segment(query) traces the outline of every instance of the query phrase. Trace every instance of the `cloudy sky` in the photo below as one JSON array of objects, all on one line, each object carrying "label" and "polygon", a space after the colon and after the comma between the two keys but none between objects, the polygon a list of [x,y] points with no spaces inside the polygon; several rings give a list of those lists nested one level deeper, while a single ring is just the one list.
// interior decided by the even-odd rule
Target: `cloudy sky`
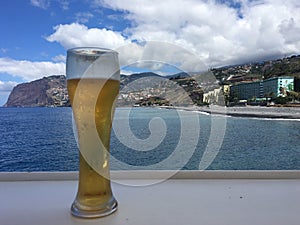
[{"label": "cloudy sky", "polygon": [[147,67],[147,63],[141,63],[141,61],[157,61],[157,63],[151,63],[152,69],[163,70],[162,64],[166,63],[188,71],[198,71],[200,63],[208,68],[278,58],[300,53],[300,0],[162,0],[25,0],[0,1],[0,24],[1,28],[0,45],[0,105],[4,104],[13,86],[20,83],[55,74],[65,74],[65,65],[66,49],[81,46],[95,46],[115,49],[119,51],[123,73],[135,72],[135,67]]}]

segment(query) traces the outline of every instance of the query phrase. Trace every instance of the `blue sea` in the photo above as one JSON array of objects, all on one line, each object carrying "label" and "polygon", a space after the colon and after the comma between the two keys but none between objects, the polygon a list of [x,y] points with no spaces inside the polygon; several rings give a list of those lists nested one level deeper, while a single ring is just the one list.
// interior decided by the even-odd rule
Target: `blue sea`
[{"label": "blue sea", "polygon": [[[210,170],[300,170],[300,120],[265,119],[218,116],[213,116],[197,112],[155,108],[117,108],[114,119],[111,137],[111,166],[112,170],[126,169],[170,169],[193,170],[205,169]],[[71,108],[0,108],[0,171],[71,171],[78,170],[78,148],[73,132],[72,113]]]}]

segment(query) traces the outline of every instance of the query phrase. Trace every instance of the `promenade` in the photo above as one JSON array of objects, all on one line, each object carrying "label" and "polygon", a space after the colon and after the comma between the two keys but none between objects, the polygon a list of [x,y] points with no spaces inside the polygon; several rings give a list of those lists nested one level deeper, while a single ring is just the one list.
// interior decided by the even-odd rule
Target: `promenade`
[{"label": "promenade", "polygon": [[270,107],[256,106],[234,107],[211,106],[207,107],[196,107],[192,109],[211,114],[219,114],[231,116],[246,117],[268,118],[273,118],[294,119],[300,119],[300,107]]},{"label": "promenade", "polygon": [[246,117],[263,118],[286,119],[300,119],[300,107],[276,107],[254,106],[246,106],[242,107],[238,106],[232,107],[228,107],[213,105],[209,106],[201,106],[181,107],[167,107],[165,108],[170,108],[183,109],[181,110],[200,112],[207,113],[213,115],[224,115],[238,117]]}]

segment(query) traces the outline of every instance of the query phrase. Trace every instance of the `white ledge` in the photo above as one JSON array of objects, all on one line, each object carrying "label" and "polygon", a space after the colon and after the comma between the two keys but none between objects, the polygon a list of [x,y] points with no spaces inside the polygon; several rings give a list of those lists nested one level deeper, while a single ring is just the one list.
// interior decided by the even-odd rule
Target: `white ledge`
[{"label": "white ledge", "polygon": [[151,183],[152,180],[162,180],[166,175],[170,175],[172,171],[112,171],[112,184],[113,192],[119,203],[118,211],[107,217],[89,220],[76,218],[70,215],[70,206],[75,197],[77,189],[77,172],[70,172],[0,173],[0,224],[7,225],[51,225],[55,224],[64,225],[100,225],[137,225],[164,224],[179,225],[183,224],[192,225],[220,225],[224,224],[243,225],[299,225],[300,217],[300,186],[299,171],[180,171],[176,173],[169,179]]},{"label": "white ledge", "polygon": [[[300,179],[300,170],[207,170],[203,171],[193,170],[183,170],[179,171],[165,170],[159,170],[155,171],[147,170],[142,170],[132,171],[127,170],[123,171],[111,171],[111,180],[120,179],[162,179],[168,177],[171,179]],[[65,180],[78,180],[78,172],[73,171],[71,172],[0,172],[0,181],[42,181]]]}]

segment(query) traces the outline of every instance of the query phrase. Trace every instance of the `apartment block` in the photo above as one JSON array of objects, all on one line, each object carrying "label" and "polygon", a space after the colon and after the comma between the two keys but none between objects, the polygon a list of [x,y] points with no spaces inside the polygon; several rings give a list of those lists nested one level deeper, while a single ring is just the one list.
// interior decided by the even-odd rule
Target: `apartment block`
[{"label": "apartment block", "polygon": [[254,98],[276,97],[281,96],[286,96],[287,91],[293,91],[294,89],[294,78],[292,77],[275,77],[268,79],[254,82],[240,83],[233,85],[230,86],[230,96],[239,100],[246,100]]}]

